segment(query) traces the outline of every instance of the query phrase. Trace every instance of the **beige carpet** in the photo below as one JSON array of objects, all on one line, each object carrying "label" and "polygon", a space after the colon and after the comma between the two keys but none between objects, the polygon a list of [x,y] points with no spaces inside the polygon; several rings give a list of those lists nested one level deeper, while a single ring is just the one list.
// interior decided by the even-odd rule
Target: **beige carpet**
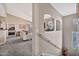
[{"label": "beige carpet", "polygon": [[32,40],[27,41],[23,41],[23,40],[17,37],[10,37],[8,38],[6,43],[0,46],[0,56],[31,56],[32,54]]}]

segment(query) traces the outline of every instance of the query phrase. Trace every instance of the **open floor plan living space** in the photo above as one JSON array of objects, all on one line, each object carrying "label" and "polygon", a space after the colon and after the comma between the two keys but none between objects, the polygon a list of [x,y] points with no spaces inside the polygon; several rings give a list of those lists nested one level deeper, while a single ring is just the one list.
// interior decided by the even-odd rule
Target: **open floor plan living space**
[{"label": "open floor plan living space", "polygon": [[79,31],[78,33],[79,29],[79,4],[77,3],[0,3],[0,56],[79,56]]}]

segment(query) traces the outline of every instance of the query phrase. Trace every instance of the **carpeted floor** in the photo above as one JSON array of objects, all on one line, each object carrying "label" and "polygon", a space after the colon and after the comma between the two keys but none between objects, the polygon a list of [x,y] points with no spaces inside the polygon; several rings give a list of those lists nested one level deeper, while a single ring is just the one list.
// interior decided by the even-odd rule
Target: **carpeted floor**
[{"label": "carpeted floor", "polygon": [[32,54],[32,40],[23,41],[23,40],[17,37],[10,37],[8,38],[6,43],[0,46],[0,56],[31,56]]}]

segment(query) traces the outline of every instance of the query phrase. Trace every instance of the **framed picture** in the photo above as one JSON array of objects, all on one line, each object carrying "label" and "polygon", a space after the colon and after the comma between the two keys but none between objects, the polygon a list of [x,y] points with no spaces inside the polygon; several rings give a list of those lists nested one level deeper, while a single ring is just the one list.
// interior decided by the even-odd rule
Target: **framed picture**
[{"label": "framed picture", "polygon": [[54,24],[54,19],[52,18],[48,18],[50,19],[46,19],[44,23],[44,30],[47,31],[54,31],[55,23]]},{"label": "framed picture", "polygon": [[8,30],[15,30],[15,24],[8,24]]}]

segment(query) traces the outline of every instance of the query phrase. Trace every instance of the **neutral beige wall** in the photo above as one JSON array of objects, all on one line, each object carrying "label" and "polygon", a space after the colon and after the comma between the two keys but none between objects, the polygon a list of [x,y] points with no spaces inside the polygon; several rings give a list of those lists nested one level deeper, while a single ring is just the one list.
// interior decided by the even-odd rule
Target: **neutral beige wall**
[{"label": "neutral beige wall", "polygon": [[6,22],[11,24],[15,23],[13,24],[26,24],[28,22],[26,21],[25,20],[15,16],[8,14],[7,13]]},{"label": "neutral beige wall", "polygon": [[8,14],[7,13],[7,17],[3,18],[5,17],[0,17],[0,20],[2,20],[6,22],[8,24],[15,24],[16,25],[16,29],[20,28],[19,27],[19,24],[30,24],[32,23],[26,20],[12,15]]},{"label": "neutral beige wall", "polygon": [[[76,55],[76,51],[77,52],[79,53],[78,51],[72,48],[72,37],[73,25],[72,26],[73,22],[72,24],[73,20],[74,16],[75,18],[75,14],[71,15],[70,15],[63,17],[63,34],[64,32],[63,40],[64,38],[63,43],[63,47],[68,49],[68,54],[71,55]],[[78,55],[79,55],[79,54],[78,53]]]},{"label": "neutral beige wall", "polygon": [[1,17],[0,15],[0,20],[5,20],[7,18],[5,17]]},{"label": "neutral beige wall", "polygon": [[[40,26],[39,24],[39,32],[41,33],[42,32],[43,34],[44,30],[44,14],[49,14],[50,15],[55,19],[63,20],[62,19],[62,15],[51,6],[50,4],[46,3],[43,4],[42,2],[40,5],[39,3],[39,20],[40,18],[39,22]],[[61,30],[59,34],[58,32],[58,35],[54,33],[55,32],[52,32],[52,37],[51,41],[55,39],[57,39],[54,41],[59,41],[57,42],[61,43],[60,45],[61,49],[59,50],[54,47],[48,43],[41,39],[39,39],[40,41],[39,45],[40,43],[40,53],[43,53],[54,54],[58,55],[61,54],[62,45],[62,30]],[[56,37],[60,36],[59,35],[61,35],[60,37],[61,37],[60,39],[56,38]],[[53,36],[54,34],[55,36],[54,38]],[[50,35],[49,36],[51,35],[49,32]],[[56,45],[57,45],[57,44],[56,43]]]},{"label": "neutral beige wall", "polygon": [[[19,30],[19,24],[30,24],[32,22],[29,22],[24,19],[18,18],[20,17],[13,16],[9,14],[7,14],[6,23],[11,24],[15,24],[16,26],[16,30]],[[28,31],[28,28],[27,29]]]}]

